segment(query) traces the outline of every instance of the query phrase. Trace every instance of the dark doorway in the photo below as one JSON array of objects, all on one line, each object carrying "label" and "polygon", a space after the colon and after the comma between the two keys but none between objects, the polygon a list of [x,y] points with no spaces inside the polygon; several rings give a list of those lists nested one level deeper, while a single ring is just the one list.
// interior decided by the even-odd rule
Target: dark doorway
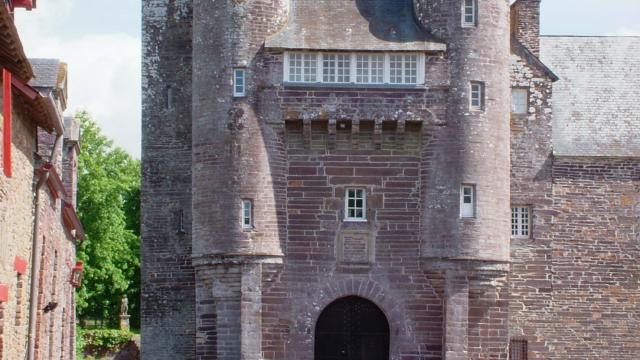
[{"label": "dark doorway", "polygon": [[389,350],[390,334],[389,325],[385,315],[374,303],[360,297],[352,296],[337,300],[328,306],[321,314],[316,325],[315,350],[315,360],[389,360]]}]

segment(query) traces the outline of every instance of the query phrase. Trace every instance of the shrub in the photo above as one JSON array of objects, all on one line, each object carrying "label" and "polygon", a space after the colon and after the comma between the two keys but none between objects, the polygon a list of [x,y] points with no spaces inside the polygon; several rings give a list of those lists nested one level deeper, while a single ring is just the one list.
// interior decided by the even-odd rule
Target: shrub
[{"label": "shrub", "polygon": [[83,354],[98,357],[103,357],[110,353],[114,353],[118,351],[128,342],[132,340],[134,334],[128,331],[113,329],[94,329],[90,330],[84,329],[78,329],[77,338],[77,352],[79,356]]}]

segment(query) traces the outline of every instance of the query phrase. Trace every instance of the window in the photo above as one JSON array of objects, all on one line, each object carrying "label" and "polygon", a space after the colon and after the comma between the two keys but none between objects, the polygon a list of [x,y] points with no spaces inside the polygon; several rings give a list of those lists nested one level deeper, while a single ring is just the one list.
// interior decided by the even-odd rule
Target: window
[{"label": "window", "polygon": [[516,88],[518,89],[512,89],[512,103],[511,101],[512,107],[511,112],[514,114],[526,114],[528,111],[528,89]]},{"label": "window", "polygon": [[246,79],[245,75],[246,75],[245,69],[234,69],[234,97],[244,97],[246,92],[245,93],[246,83]]},{"label": "window", "polygon": [[173,108],[173,91],[172,87],[167,87],[166,92],[166,99],[165,108],[168,110],[172,110]]},{"label": "window", "polygon": [[323,54],[323,82],[328,83],[346,83],[350,82],[350,69],[351,67],[350,62],[351,60],[349,55],[341,54]]},{"label": "window", "polygon": [[253,229],[253,216],[252,218],[253,207],[252,200],[243,200],[242,203],[242,221],[243,229],[247,230],[248,229]]},{"label": "window", "polygon": [[381,84],[404,85],[416,85],[424,83],[424,67],[425,61],[424,54],[417,53],[322,53],[286,52],[284,63],[284,81],[290,83],[315,83],[338,84]]},{"label": "window", "polygon": [[530,207],[512,207],[511,209],[512,219],[511,217],[512,235],[513,237],[528,238],[530,234],[531,221],[530,212],[531,214]]},{"label": "window", "polygon": [[417,55],[390,55],[389,63],[390,67],[390,83],[395,84],[412,84],[417,83],[417,61],[418,63]]},{"label": "window", "polygon": [[475,185],[462,185],[461,190],[460,202],[461,212],[461,218],[473,218],[475,215]]},{"label": "window", "polygon": [[376,84],[384,83],[384,73],[385,55],[356,55],[356,83],[367,84],[367,83]]},{"label": "window", "polygon": [[527,340],[523,339],[512,339],[510,342],[510,355],[509,360],[528,360],[528,344]]},{"label": "window", "polygon": [[366,221],[366,204],[365,189],[360,189],[350,188],[346,189],[345,208],[345,221]]},{"label": "window", "polygon": [[480,82],[471,82],[470,87],[470,106],[472,110],[482,110],[484,105],[484,84]]},{"label": "window", "polygon": [[289,81],[294,82],[317,82],[317,54],[307,53],[291,53],[288,57],[288,67]]},{"label": "window", "polygon": [[475,26],[476,24],[477,4],[477,0],[463,0],[462,24],[464,26],[468,27]]}]

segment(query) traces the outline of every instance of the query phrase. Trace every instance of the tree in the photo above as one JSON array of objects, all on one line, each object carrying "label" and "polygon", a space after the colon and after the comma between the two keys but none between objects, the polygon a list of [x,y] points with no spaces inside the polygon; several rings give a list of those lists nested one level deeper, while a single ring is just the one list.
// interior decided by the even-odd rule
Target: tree
[{"label": "tree", "polygon": [[102,134],[98,126],[86,112],[80,112],[75,115],[81,125],[81,150],[78,163],[78,213],[86,232],[86,239],[77,250],[78,259],[85,265],[83,285],[77,294],[77,310],[79,319],[94,318],[107,320],[110,326],[115,326],[118,322],[121,297],[126,294],[129,300],[132,327],[139,326],[140,266],[140,162],[132,157],[123,150],[114,146],[112,141]]}]

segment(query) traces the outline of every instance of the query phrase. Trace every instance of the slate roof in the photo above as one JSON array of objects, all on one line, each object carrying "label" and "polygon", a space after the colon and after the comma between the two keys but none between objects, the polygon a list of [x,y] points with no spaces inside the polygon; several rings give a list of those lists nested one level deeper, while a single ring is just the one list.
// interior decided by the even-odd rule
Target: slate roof
[{"label": "slate roof", "polygon": [[562,156],[639,157],[640,153],[640,37],[579,37],[545,36],[541,38],[541,59],[561,79],[553,84],[553,135],[554,155]]},{"label": "slate roof", "polygon": [[272,48],[292,49],[393,51],[443,51],[447,48],[445,44],[430,38],[417,24],[414,17],[413,0],[291,0],[290,18],[286,28],[266,41],[265,46]]},{"label": "slate roof", "polygon": [[34,78],[29,83],[30,86],[41,88],[56,88],[59,83],[60,70],[61,64],[58,59],[29,59],[34,72]]}]

